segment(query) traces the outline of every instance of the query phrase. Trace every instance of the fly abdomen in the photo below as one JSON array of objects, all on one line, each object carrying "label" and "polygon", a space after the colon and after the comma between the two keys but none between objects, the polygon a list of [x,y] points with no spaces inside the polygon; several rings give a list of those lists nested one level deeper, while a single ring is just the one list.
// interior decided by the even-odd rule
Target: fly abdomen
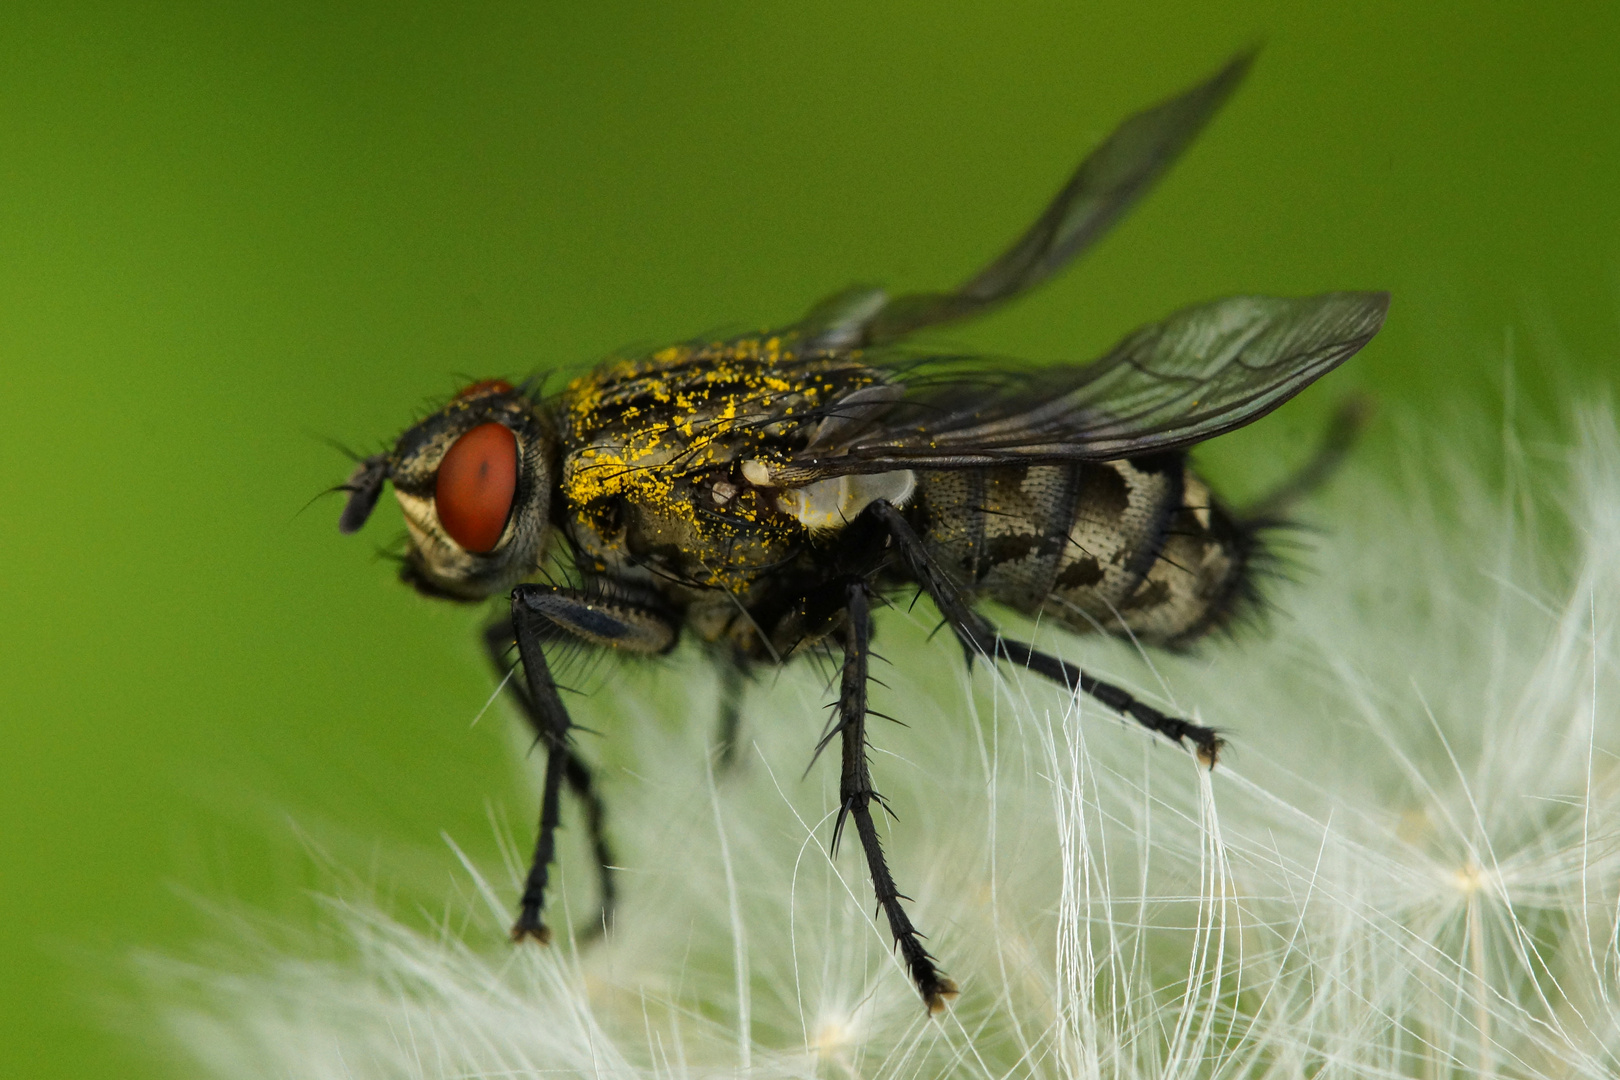
[{"label": "fly abdomen", "polygon": [[1227,624],[1253,598],[1251,560],[1257,545],[1254,525],[1239,519],[1216,498],[1205,483],[1187,471],[1180,505],[1176,508],[1148,571],[1129,599],[1119,606],[1118,618],[1104,626],[1119,633],[1120,619],[1134,637],[1147,643],[1174,648],[1188,644],[1209,631]]},{"label": "fly abdomen", "polygon": [[1247,534],[1211,496],[1206,485],[1189,474],[1181,454],[1141,459],[932,472],[919,475],[919,495],[927,516],[923,539],[935,561],[949,569],[960,587],[975,598],[994,601],[1025,614],[1055,617],[1074,632],[1128,633],[1150,644],[1174,645],[1200,633],[1223,615],[1246,570]]}]

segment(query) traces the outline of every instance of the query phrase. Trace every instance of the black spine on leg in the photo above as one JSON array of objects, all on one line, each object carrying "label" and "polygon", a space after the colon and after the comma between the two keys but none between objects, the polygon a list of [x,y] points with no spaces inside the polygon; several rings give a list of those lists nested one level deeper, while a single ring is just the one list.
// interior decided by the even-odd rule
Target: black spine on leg
[{"label": "black spine on leg", "polygon": [[845,631],[845,656],[840,690],[838,727],[843,745],[839,811],[832,844],[835,852],[846,820],[852,818],[863,848],[878,903],[884,913],[901,956],[930,1013],[938,1013],[957,992],[955,984],[939,972],[901,904],[900,895],[891,877],[870,810],[871,804],[882,800],[873,788],[866,753],[865,721],[870,632],[868,585],[858,581],[848,586]]},{"label": "black spine on leg", "polygon": [[1216,763],[1223,742],[1216,731],[1163,713],[1141,702],[1124,689],[1087,674],[1077,666],[1000,635],[992,624],[964,601],[959,591],[932,559],[923,544],[899,510],[882,499],[871,504],[868,511],[884,523],[913,577],[927,592],[970,654],[1001,657],[1069,687],[1086,693],[1109,708],[1180,745],[1193,744],[1200,759],[1212,767]]}]

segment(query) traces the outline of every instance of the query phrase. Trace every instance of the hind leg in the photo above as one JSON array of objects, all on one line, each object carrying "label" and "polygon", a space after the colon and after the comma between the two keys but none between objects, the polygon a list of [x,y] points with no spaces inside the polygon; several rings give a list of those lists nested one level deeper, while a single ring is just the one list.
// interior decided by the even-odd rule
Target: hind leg
[{"label": "hind leg", "polygon": [[1201,760],[1213,767],[1223,743],[1215,730],[1168,715],[1141,702],[1123,688],[1091,676],[1073,664],[1036,650],[1024,643],[1004,638],[986,618],[969,606],[931,557],[900,511],[885,500],[878,500],[867,507],[886,527],[915,579],[927,592],[970,655],[1005,659],[1088,695],[1122,715],[1182,746],[1192,745]]}]

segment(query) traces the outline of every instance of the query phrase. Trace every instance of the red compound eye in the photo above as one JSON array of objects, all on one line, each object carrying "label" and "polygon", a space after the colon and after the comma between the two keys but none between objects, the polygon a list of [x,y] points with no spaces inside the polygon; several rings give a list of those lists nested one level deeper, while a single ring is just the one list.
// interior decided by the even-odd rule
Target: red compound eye
[{"label": "red compound eye", "polygon": [[518,467],[517,444],[514,434],[501,423],[490,422],[477,426],[460,437],[445,456],[437,472],[435,499],[440,523],[452,539],[469,552],[484,553],[491,551],[499,542],[514,499]]}]

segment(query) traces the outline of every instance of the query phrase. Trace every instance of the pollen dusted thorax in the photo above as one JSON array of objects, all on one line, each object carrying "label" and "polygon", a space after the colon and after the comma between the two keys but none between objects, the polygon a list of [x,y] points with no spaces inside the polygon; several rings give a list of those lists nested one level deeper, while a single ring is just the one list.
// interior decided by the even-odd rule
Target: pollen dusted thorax
[{"label": "pollen dusted thorax", "polygon": [[778,574],[789,573],[819,541],[806,516],[826,506],[797,507],[802,494],[769,485],[768,463],[784,461],[805,446],[829,404],[858,389],[884,381],[883,374],[863,364],[856,353],[799,355],[781,337],[669,347],[644,360],[610,363],[566,388],[557,407],[564,449],[559,478],[559,518],[583,574],[651,586],[686,612],[695,630],[712,639],[726,632],[734,615],[757,600]]}]

